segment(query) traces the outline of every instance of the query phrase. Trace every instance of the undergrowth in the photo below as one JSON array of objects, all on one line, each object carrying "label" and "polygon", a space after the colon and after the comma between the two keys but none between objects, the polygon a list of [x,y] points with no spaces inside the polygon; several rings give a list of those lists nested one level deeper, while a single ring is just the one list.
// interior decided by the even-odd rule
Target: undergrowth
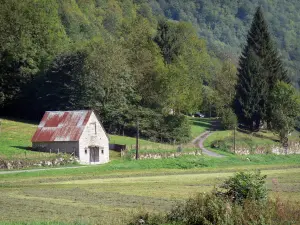
[{"label": "undergrowth", "polygon": [[255,225],[253,224],[262,225],[300,224],[300,214],[299,203],[293,203],[281,200],[280,196],[277,196],[275,200],[270,199],[266,197],[265,180],[267,176],[261,176],[259,172],[251,173],[245,173],[241,172],[225,181],[221,187],[225,188],[225,192],[216,189],[207,194],[202,193],[190,198],[185,202],[176,204],[166,215],[146,212],[142,212],[134,216],[129,224],[131,225],[140,224],[146,224],[150,225],[163,224],[194,225]]}]

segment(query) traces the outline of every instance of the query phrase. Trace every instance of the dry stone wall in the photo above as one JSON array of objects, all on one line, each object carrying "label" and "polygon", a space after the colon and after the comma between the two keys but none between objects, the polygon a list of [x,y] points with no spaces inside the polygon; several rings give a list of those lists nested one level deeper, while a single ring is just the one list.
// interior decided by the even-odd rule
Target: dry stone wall
[{"label": "dry stone wall", "polygon": [[[202,155],[202,153],[199,149],[199,151],[189,152],[184,152],[166,153],[140,153],[139,155],[139,159],[157,159],[170,158],[174,158],[186,155],[194,155],[194,156],[198,155]],[[122,152],[122,156],[124,157],[128,156],[128,153],[126,152]],[[135,159],[135,154],[131,154],[130,157],[130,158]]]},{"label": "dry stone wall", "polygon": [[[289,144],[287,148],[284,148],[284,147],[280,145],[264,146],[257,146],[252,148],[248,147],[240,147],[240,146],[236,148],[235,153],[240,155],[259,154],[275,154],[279,155],[292,154],[300,154],[300,143],[298,142],[289,142]],[[234,150],[232,147],[231,151],[234,152]]]},{"label": "dry stone wall", "polygon": [[27,158],[29,159],[14,159],[16,160],[10,159],[12,160],[6,159],[1,159],[0,157],[0,169],[12,170],[13,169],[22,169],[32,167],[49,167],[66,165],[75,164],[79,162],[78,158],[68,155],[56,155],[58,156],[54,158],[44,159],[33,159]]}]

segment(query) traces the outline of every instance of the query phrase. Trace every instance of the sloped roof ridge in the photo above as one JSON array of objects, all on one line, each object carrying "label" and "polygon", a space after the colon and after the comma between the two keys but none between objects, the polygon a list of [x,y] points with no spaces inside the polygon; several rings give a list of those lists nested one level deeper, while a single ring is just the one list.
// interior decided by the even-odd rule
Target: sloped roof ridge
[{"label": "sloped roof ridge", "polygon": [[43,142],[64,141],[78,141],[90,117],[94,110],[73,110],[71,111],[46,111],[33,137],[32,138],[32,142]]}]

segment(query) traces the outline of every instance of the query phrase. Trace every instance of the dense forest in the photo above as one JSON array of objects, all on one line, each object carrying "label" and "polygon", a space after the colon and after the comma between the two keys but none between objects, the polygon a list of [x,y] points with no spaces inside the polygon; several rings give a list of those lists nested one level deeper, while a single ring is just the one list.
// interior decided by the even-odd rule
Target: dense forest
[{"label": "dense forest", "polygon": [[242,50],[256,7],[262,5],[273,36],[279,48],[285,65],[294,84],[298,84],[299,72],[300,50],[296,42],[300,35],[300,16],[296,13],[300,8],[298,1],[261,0],[215,1],[201,0],[173,1],[159,0],[45,0],[0,0],[0,115],[39,120],[45,110],[67,110],[91,108],[98,113],[108,133],[134,134],[136,121],[140,122],[141,136],[155,140],[173,142],[181,142],[189,139],[190,132],[188,120],[182,115],[199,111],[220,116],[232,114],[230,108],[235,97],[235,87],[237,80],[238,58]]},{"label": "dense forest", "polygon": [[298,42],[300,35],[300,15],[297,13],[300,9],[300,2],[297,0],[188,0],[184,1],[176,0],[149,0],[155,14],[158,15],[163,15],[174,20],[191,22],[196,29],[199,35],[207,41],[210,50],[219,57],[224,58],[231,57],[236,63],[246,40],[246,35],[251,23],[256,7],[261,6],[264,12],[265,17],[269,25],[270,30],[279,49],[286,66],[287,67],[295,85],[299,85],[300,71],[300,46]]}]

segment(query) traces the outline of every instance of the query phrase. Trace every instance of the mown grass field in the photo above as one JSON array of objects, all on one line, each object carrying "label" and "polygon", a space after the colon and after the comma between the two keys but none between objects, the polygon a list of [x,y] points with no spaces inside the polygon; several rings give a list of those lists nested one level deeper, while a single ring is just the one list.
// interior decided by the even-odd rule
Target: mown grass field
[{"label": "mown grass field", "polygon": [[[166,212],[176,203],[188,198],[199,192],[209,192],[223,182],[223,180],[232,175],[235,170],[254,168],[258,166],[246,166],[203,169],[150,169],[124,170],[108,171],[98,170],[101,166],[51,172],[47,171],[17,174],[0,175],[0,205],[0,221],[12,224],[19,222],[62,222],[72,224],[76,222],[82,224],[126,224],[133,214],[142,211]],[[272,198],[280,194],[284,199],[291,199],[295,201],[300,201],[300,167],[278,167],[261,166],[263,174],[267,174],[267,187]],[[148,164],[147,159],[143,164]],[[130,164],[134,162],[126,162]],[[273,184],[278,182],[278,185]]]}]

